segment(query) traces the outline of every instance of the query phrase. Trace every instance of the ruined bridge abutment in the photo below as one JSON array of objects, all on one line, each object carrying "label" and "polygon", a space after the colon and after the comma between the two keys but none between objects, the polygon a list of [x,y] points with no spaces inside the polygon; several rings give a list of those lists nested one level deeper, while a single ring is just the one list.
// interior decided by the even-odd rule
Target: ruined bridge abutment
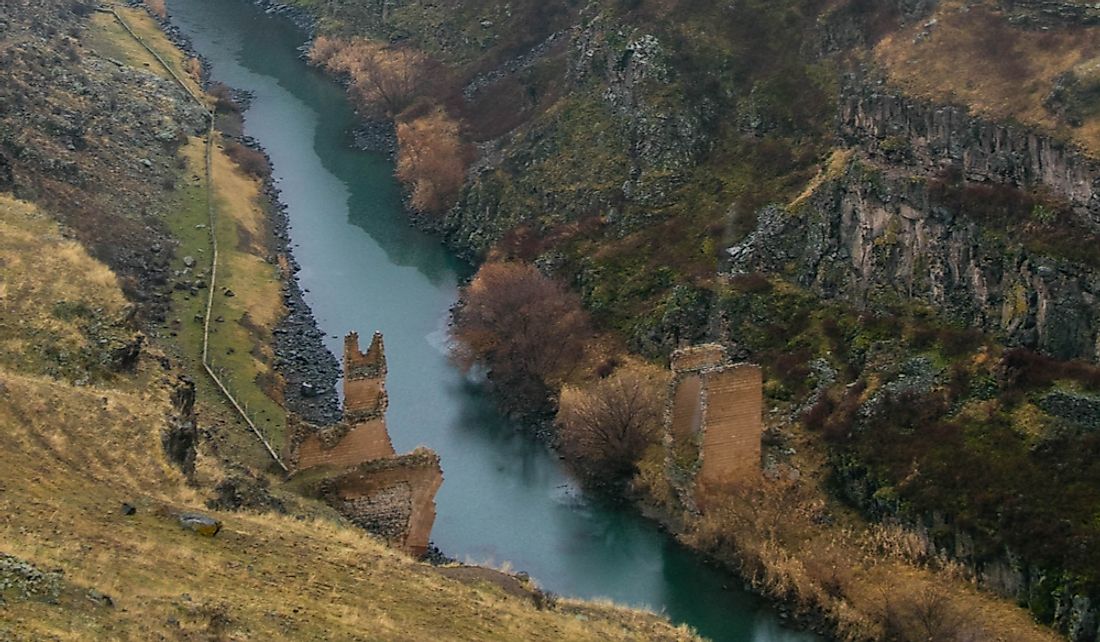
[{"label": "ruined bridge abutment", "polygon": [[422,555],[427,551],[435,515],[435,495],[443,480],[438,455],[425,447],[401,456],[395,453],[385,421],[388,398],[385,387],[387,368],[382,335],[375,332],[367,352],[360,352],[358,333],[351,332],[345,338],[343,361],[344,387],[344,420],[336,424],[322,427],[301,423],[292,430],[286,458],[298,476],[317,474],[319,479],[313,482],[314,492],[350,521],[413,555]]}]

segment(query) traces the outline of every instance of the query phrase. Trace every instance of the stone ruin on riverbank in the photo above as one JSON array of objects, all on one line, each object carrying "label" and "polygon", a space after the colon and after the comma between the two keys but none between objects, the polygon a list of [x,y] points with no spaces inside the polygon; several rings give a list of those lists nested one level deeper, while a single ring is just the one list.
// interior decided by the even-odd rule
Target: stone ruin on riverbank
[{"label": "stone ruin on riverbank", "polygon": [[729,362],[725,348],[715,343],[678,350],[673,354],[671,364],[673,375],[669,405],[666,415],[666,441],[669,445],[667,463],[669,478],[685,503],[693,507],[697,491],[703,486],[727,483],[760,474],[763,400],[761,368],[755,364]]},{"label": "stone ruin on riverbank", "polygon": [[376,332],[366,353],[359,352],[359,334],[352,332],[345,337],[343,368],[344,376],[344,420],[335,424],[321,427],[301,422],[291,428],[286,460],[295,472],[294,477],[305,491],[322,499],[350,521],[413,555],[422,555],[427,551],[435,513],[434,497],[443,480],[438,455],[425,447],[403,455],[396,455],[386,427],[385,417],[388,401],[385,386],[387,371],[382,335]]}]

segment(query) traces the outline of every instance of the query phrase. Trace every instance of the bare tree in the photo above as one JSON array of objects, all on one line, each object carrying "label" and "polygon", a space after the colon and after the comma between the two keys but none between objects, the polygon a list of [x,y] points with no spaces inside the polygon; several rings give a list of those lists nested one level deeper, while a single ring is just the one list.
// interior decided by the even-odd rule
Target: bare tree
[{"label": "bare tree", "polygon": [[951,600],[947,593],[935,587],[924,587],[905,594],[886,595],[883,621],[885,639],[894,642],[984,642],[994,640],[983,628],[976,623],[972,613],[965,610]]},{"label": "bare tree", "polygon": [[636,465],[647,449],[658,442],[663,415],[664,387],[658,378],[632,369],[621,369],[608,378],[599,380],[584,388],[567,387],[562,391],[557,419],[563,453],[590,478],[605,482],[617,482],[630,477],[636,472]]},{"label": "bare tree", "polygon": [[579,299],[557,282],[543,275],[527,263],[490,263],[483,265],[474,279],[463,291],[461,305],[455,310],[452,334],[456,341],[454,355],[460,364],[468,368],[480,363],[487,367],[491,378],[504,395],[504,404],[512,411],[539,412],[549,410],[551,393],[581,361],[585,342],[591,332],[587,315],[581,307]]},{"label": "bare tree", "polygon": [[392,117],[402,112],[414,100],[424,61],[423,55],[407,46],[397,45],[366,50],[360,62],[361,73],[357,79],[357,87],[363,94],[366,101],[377,101],[384,105],[387,115]]}]

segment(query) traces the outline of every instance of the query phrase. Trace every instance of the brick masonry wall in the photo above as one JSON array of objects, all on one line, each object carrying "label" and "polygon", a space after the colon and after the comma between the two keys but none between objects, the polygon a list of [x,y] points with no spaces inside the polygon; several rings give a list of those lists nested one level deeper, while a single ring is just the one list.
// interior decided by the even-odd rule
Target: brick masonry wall
[{"label": "brick masonry wall", "polygon": [[387,369],[382,336],[376,332],[366,353],[360,352],[358,334],[350,333],[345,339],[344,370],[344,422],[330,426],[319,427],[302,424],[292,437],[292,454],[286,459],[296,464],[299,471],[325,466],[334,472],[318,483],[321,496],[351,522],[414,555],[421,555],[427,551],[435,515],[434,497],[442,482],[442,473],[437,454],[427,449],[419,449],[407,455],[396,455],[389,436],[384,415],[389,401],[384,387]]},{"label": "brick masonry wall", "polygon": [[760,470],[762,424],[762,374],[759,367],[749,364],[739,364],[718,369],[705,376],[706,404],[704,410],[700,479],[705,482],[722,482]]},{"label": "brick masonry wall", "polygon": [[[672,358],[673,380],[666,420],[667,442],[677,450],[668,459],[669,477],[682,499],[689,505],[694,505],[694,490],[699,483],[713,484],[733,481],[742,476],[760,473],[763,425],[762,370],[754,364],[729,364],[724,347],[708,344],[679,351]],[[681,446],[695,444],[697,451],[684,450]],[[693,462],[678,461],[686,455]]]}]

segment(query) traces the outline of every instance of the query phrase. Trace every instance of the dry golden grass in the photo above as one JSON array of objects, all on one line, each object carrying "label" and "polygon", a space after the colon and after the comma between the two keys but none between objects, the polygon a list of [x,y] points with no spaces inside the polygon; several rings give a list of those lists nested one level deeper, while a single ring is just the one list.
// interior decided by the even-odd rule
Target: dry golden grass
[{"label": "dry golden grass", "polygon": [[[0,497],[0,537],[6,551],[44,568],[62,568],[71,582],[109,594],[115,602],[114,610],[89,605],[79,613],[63,612],[44,603],[15,601],[5,605],[5,622],[21,622],[11,631],[20,639],[37,639],[50,630],[68,630],[71,639],[177,639],[222,628],[225,639],[549,639],[631,639],[646,629],[663,631],[652,617],[615,612],[609,615],[638,623],[634,626],[595,619],[585,623],[553,613],[536,611],[530,603],[486,586],[469,586],[439,577],[431,568],[416,564],[362,534],[334,523],[268,515],[220,514],[227,528],[214,539],[201,538],[179,528],[170,513],[198,506],[198,496],[160,459],[156,431],[166,406],[163,393],[129,394],[106,390],[79,390],[52,381],[5,375],[5,391],[0,398],[0,423],[8,439],[0,458],[5,492]],[[139,513],[131,518],[117,512],[123,500],[136,504]],[[679,637],[665,630],[667,640]]]},{"label": "dry golden grass", "polygon": [[[442,640],[589,639],[594,640],[691,639],[687,631],[673,629],[651,615],[596,605],[563,604],[558,611],[535,609],[531,601],[484,583],[472,585],[453,580],[386,548],[360,531],[332,521],[275,515],[221,513],[225,528],[215,539],[203,538],[178,527],[174,514],[202,507],[203,491],[189,487],[161,455],[160,434],[169,407],[165,373],[154,361],[146,358],[136,372],[105,385],[78,387],[53,379],[0,367],[0,540],[3,550],[45,569],[61,569],[78,594],[93,588],[112,597],[114,609],[83,599],[64,600],[59,606],[7,593],[0,609],[0,636],[21,640],[146,639]],[[108,272],[76,247],[62,244],[61,268],[39,274],[40,288],[86,302],[120,303],[122,297]],[[60,241],[50,234],[49,223],[28,206],[4,198],[0,211],[3,239],[20,238],[20,257],[51,254]],[[137,515],[126,517],[118,510],[123,501],[137,506]],[[72,278],[77,267],[91,278]]]},{"label": "dry golden grass", "polygon": [[[810,608],[819,608],[836,623],[841,640],[883,639],[891,612],[921,606],[935,596],[937,621],[975,639],[1003,642],[1055,642],[1061,638],[1054,632],[1034,622],[1027,611],[975,588],[962,568],[928,550],[924,540],[908,530],[893,526],[868,524],[850,510],[831,500],[812,483],[754,481],[720,489],[711,489],[704,501],[704,513],[687,539],[692,544],[739,564],[751,583],[764,592]],[[803,480],[811,479],[818,464],[808,460],[801,468]],[[834,521],[826,525],[817,518],[827,512]],[[807,452],[810,446],[797,444],[798,452]]]},{"label": "dry golden grass", "polygon": [[247,175],[228,158],[219,146],[213,157],[214,187],[220,220],[219,229],[219,249],[226,260],[225,270],[230,276],[222,275],[229,287],[234,286],[230,279],[243,279],[247,287],[238,292],[236,300],[223,302],[226,307],[248,315],[253,322],[262,327],[271,329],[284,314],[276,266],[267,262],[267,245],[265,241],[269,233],[267,216],[260,204],[260,185],[258,180]]},{"label": "dry golden grass", "polygon": [[826,182],[841,177],[855,151],[850,149],[836,149],[831,153],[824,166],[806,186],[798,196],[787,205],[788,210],[795,210],[808,199]]},{"label": "dry golden grass", "polygon": [[885,66],[890,80],[910,93],[943,101],[957,101],[969,106],[978,113],[998,118],[1008,118],[1050,130],[1057,130],[1094,154],[1100,154],[1100,116],[1087,119],[1080,128],[1068,128],[1060,124],[1042,104],[1058,76],[1100,56],[1100,27],[1058,27],[1047,30],[1026,29],[1010,25],[992,1],[972,2],[953,0],[941,3],[934,16],[935,22],[927,39],[917,39],[925,27],[920,23],[887,36],[877,46],[874,53],[877,60]]},{"label": "dry golden grass", "polygon": [[[839,640],[897,639],[959,640],[981,640],[985,642],[1055,642],[1061,639],[1055,632],[1035,622],[1031,614],[1011,601],[977,589],[967,569],[930,549],[927,540],[909,529],[893,524],[869,523],[860,514],[834,498],[824,486],[832,468],[821,435],[793,423],[782,426],[794,455],[778,467],[779,479],[771,482],[761,477],[704,489],[698,500],[703,516],[692,518],[685,528],[684,541],[740,570],[748,581],[761,592],[827,617],[835,623]],[[679,504],[666,479],[665,449],[655,447],[639,465],[640,472],[633,482],[658,511],[678,511]],[[921,618],[906,616],[934,603],[933,621],[952,630],[954,636],[919,631],[924,622],[914,624],[913,637],[887,636],[887,625]],[[874,379],[864,394],[869,395],[879,383]],[[790,481],[789,472],[798,470],[798,481]]]},{"label": "dry golden grass", "polygon": [[80,352],[96,348],[89,343],[88,325],[92,324],[109,327],[124,316],[127,304],[118,289],[115,275],[103,265],[91,259],[79,244],[63,237],[58,226],[31,205],[0,194],[0,338],[0,364],[39,374],[69,358],[75,359]]},{"label": "dry golden grass", "polygon": [[[281,380],[273,369],[272,331],[283,314],[279,265],[267,262],[267,220],[259,199],[259,183],[245,174],[215,145],[213,157],[215,203],[219,244],[219,266],[217,290],[213,299],[210,352],[211,361],[236,397],[247,406],[251,417],[278,449],[286,423],[284,409],[277,403]],[[203,278],[209,285],[212,248],[209,240],[204,141],[193,137],[181,151],[185,166],[181,187],[165,221],[180,243],[173,268],[184,270],[183,257],[190,256],[197,261],[188,279]],[[230,426],[219,434],[230,441],[225,454],[260,468],[272,463],[264,449],[205,376],[197,379],[200,410],[214,423]],[[201,372],[202,322],[209,290],[200,288],[193,296],[188,290],[174,290],[171,313],[175,318],[169,326],[176,340],[168,348],[191,372]],[[235,292],[233,297],[224,296],[225,287]]]}]

